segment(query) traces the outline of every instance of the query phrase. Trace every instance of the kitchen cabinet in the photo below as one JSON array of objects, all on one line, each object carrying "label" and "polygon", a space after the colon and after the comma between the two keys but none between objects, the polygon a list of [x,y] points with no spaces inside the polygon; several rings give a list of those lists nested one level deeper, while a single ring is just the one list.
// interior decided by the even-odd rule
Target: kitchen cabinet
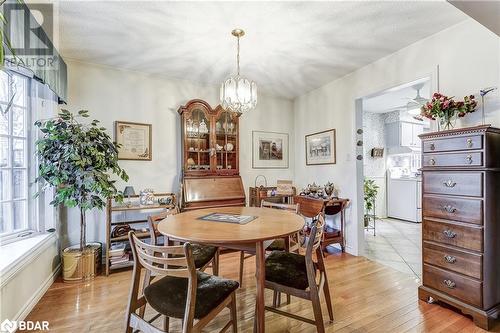
[{"label": "kitchen cabinet", "polygon": [[386,124],[386,143],[388,148],[403,147],[407,147],[419,149],[421,144],[418,136],[423,133],[423,124],[406,122],[395,122]]}]

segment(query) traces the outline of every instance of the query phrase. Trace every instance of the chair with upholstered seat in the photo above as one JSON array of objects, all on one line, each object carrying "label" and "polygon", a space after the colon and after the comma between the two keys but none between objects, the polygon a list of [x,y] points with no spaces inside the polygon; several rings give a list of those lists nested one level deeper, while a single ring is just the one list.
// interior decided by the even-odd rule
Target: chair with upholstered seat
[{"label": "chair with upholstered seat", "polygon": [[[297,251],[300,247],[297,243],[299,239],[295,236],[274,240],[266,249],[266,251]],[[276,203],[265,201],[261,201],[261,208],[271,208],[285,210],[297,213],[299,208],[297,204],[288,204]],[[248,254],[244,251],[240,251],[240,259],[239,278],[239,282],[241,286],[243,281],[244,260],[245,260],[255,255],[254,253],[248,253]]]},{"label": "chair with upholstered seat", "polygon": [[[127,312],[126,325],[127,333],[138,331],[155,333],[160,332],[168,332],[169,326],[169,318],[177,318],[182,320],[182,333],[189,333],[199,332],[219,313],[227,306],[230,310],[230,319],[220,332],[225,332],[231,325],[233,333],[237,333],[236,299],[235,292],[239,285],[238,282],[207,274],[195,269],[192,245],[188,243],[176,246],[159,246],[151,245],[141,241],[132,230],[129,235],[134,261],[132,284]],[[142,269],[149,273],[156,278],[141,292],[140,281]],[[148,304],[158,313],[149,320],[144,319],[144,312],[139,311]],[[163,329],[160,329],[152,324],[155,320],[164,315]]]},{"label": "chair with upholstered seat", "polygon": [[[320,244],[323,235],[324,225],[324,217],[321,213],[312,225],[307,242],[305,255],[281,251],[274,251],[266,258],[265,269],[265,287],[279,293],[284,293],[304,299],[310,300],[312,304],[314,316],[314,320],[302,317],[295,314],[283,311],[276,308],[275,304],[271,307],[265,306],[267,310],[315,325],[319,333],[325,332],[320,300],[320,291],[323,290],[329,315],[330,321],[333,321],[333,310],[327,276]],[[315,252],[317,261],[312,260]]]},{"label": "chair with upholstered seat", "polygon": [[[192,244],[191,246],[193,250],[193,256],[196,268],[203,271],[210,265],[212,266],[212,272],[214,275],[218,275],[218,269],[219,257],[218,248],[213,246],[197,244]],[[176,207],[161,214],[148,216],[148,221],[150,233],[151,243],[153,245],[162,245],[159,240],[160,234],[158,230],[158,223],[166,218],[171,215],[179,214],[179,209]],[[169,245],[165,236],[164,239],[163,245]]]}]

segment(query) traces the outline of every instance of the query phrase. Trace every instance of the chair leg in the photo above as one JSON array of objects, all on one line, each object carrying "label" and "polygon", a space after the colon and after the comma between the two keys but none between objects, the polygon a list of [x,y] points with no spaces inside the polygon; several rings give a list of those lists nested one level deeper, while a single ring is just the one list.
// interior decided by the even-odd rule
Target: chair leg
[{"label": "chair leg", "polygon": [[240,251],[240,259],[239,276],[239,280],[240,288],[242,287],[243,281],[243,276],[244,262],[245,252],[244,251]]},{"label": "chair leg", "polygon": [[237,320],[236,299],[236,294],[237,293],[233,292],[231,298],[231,302],[230,311],[232,326],[232,331],[233,333],[237,333],[237,325],[238,327]]},{"label": "chair leg", "polygon": [[163,330],[167,333],[169,332],[169,318],[168,316],[164,316],[163,325]]},{"label": "chair leg", "polygon": [[[144,293],[144,289],[151,283],[151,281],[155,278],[151,276],[151,272],[150,271],[146,271],[144,278],[142,290]],[[144,318],[145,311],[146,305],[143,305],[140,309],[139,307],[138,315],[142,318]]]},{"label": "chair leg", "polygon": [[132,332],[132,327],[130,325],[131,315],[130,311],[128,314],[127,312],[126,323],[126,333],[132,333],[133,331]]},{"label": "chair leg", "polygon": [[219,274],[219,250],[218,248],[215,254],[213,259],[212,260],[212,271],[213,275],[218,276]]},{"label": "chair leg", "polygon": [[281,305],[281,292],[277,292],[277,307],[280,307]]},{"label": "chair leg", "polygon": [[290,294],[286,294],[287,298],[286,296],[287,300],[287,304],[288,306],[291,302],[291,295]]},{"label": "chair leg", "polygon": [[275,309],[277,306],[277,304],[278,292],[274,290],[273,293],[273,305],[272,305]]},{"label": "chair leg", "polygon": [[323,290],[325,297],[327,307],[329,315],[330,321],[331,322],[335,321],[334,320],[332,303],[331,302],[331,298],[330,291],[329,287],[328,280],[325,273],[325,281],[323,286]]},{"label": "chair leg", "polygon": [[324,323],[323,320],[321,306],[320,300],[317,287],[315,285],[310,291],[311,299],[314,315],[317,331],[319,333],[325,333]]}]

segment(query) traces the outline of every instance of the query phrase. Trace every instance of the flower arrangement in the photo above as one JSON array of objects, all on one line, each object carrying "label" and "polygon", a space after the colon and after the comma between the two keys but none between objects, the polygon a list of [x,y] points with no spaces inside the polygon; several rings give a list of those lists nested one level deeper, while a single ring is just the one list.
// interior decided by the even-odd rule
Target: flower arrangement
[{"label": "flower arrangement", "polygon": [[474,95],[466,96],[464,97],[463,101],[456,101],[451,97],[446,96],[439,93],[434,93],[431,100],[421,107],[421,117],[425,117],[434,120],[439,119],[440,124],[443,125],[444,129],[450,129],[454,127],[452,121],[458,117],[463,117],[467,114],[475,111],[477,104]]}]

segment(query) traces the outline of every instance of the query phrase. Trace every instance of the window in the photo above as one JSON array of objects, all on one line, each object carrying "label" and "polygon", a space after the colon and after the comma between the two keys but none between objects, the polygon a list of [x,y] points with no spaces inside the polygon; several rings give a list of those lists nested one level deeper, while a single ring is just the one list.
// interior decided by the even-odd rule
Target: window
[{"label": "window", "polygon": [[[29,78],[10,72],[0,71],[0,237],[4,238],[26,230],[31,227],[29,223],[30,217],[29,211],[30,201],[28,172],[30,158],[28,153],[32,143],[29,137],[30,129],[27,125],[31,123],[30,118],[28,92]],[[12,103],[11,108],[7,106]]]}]

